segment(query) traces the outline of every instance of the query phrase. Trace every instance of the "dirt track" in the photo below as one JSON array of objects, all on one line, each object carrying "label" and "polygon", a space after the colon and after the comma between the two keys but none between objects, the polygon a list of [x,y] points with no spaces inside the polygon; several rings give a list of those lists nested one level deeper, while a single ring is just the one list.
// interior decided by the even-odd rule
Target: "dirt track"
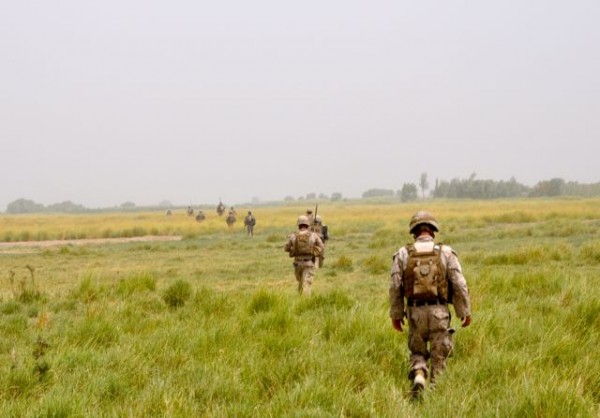
[{"label": "dirt track", "polygon": [[29,252],[33,249],[70,245],[89,245],[108,244],[119,243],[140,242],[163,241],[178,241],[183,238],[180,236],[144,236],[142,237],[118,238],[103,238],[87,239],[65,240],[30,241],[14,242],[0,242],[0,253],[18,253]]}]

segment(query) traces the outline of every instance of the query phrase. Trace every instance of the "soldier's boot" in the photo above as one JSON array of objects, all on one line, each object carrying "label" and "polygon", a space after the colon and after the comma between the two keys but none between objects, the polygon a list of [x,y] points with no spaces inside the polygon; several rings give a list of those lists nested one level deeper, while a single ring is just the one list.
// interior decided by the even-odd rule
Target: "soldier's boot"
[{"label": "soldier's boot", "polygon": [[415,372],[413,381],[412,390],[413,395],[418,395],[425,389],[426,381],[425,375],[423,370],[417,370]]}]

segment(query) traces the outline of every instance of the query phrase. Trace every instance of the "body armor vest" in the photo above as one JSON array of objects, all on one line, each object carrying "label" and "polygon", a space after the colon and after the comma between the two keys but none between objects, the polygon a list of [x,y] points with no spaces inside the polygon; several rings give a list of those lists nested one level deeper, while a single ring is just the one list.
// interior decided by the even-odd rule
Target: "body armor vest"
[{"label": "body armor vest", "polygon": [[435,245],[431,251],[426,251],[418,252],[413,244],[407,244],[408,256],[407,265],[403,276],[405,288],[405,295],[408,299],[421,300],[438,300],[444,302],[448,302],[448,282],[446,276],[446,270],[442,262],[441,253],[441,244]]},{"label": "body armor vest", "polygon": [[310,242],[311,234],[309,233],[300,233],[296,235],[294,246],[294,256],[311,256],[311,257],[315,255],[315,244]]}]

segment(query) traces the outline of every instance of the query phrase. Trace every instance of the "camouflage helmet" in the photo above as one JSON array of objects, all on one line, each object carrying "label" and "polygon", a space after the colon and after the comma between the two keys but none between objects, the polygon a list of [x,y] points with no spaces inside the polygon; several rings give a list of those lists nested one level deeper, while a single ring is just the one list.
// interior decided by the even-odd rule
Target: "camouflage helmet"
[{"label": "camouflage helmet", "polygon": [[431,226],[435,232],[439,232],[439,226],[435,218],[429,212],[423,211],[419,211],[413,215],[410,221],[409,226],[409,232],[412,234],[417,226],[424,224]]},{"label": "camouflage helmet", "polygon": [[309,207],[306,211],[307,214],[312,214],[313,210],[310,208]]},{"label": "camouflage helmet", "polygon": [[297,222],[297,226],[306,225],[304,226],[309,226],[310,224],[308,217],[304,215],[302,215],[298,217]]},{"label": "camouflage helmet", "polygon": [[315,223],[321,223],[322,221],[322,219],[320,215],[317,215],[314,220]]}]

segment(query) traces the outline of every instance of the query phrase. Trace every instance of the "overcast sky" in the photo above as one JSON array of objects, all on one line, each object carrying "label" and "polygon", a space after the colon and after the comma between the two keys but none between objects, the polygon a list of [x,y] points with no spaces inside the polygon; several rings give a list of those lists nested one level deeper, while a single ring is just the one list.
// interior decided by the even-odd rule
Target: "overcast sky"
[{"label": "overcast sky", "polygon": [[407,1],[306,0],[299,2],[282,1],[36,0],[3,1],[0,10],[0,209],[20,197],[47,204],[69,200],[87,207],[116,206],[128,200],[144,206],[168,200],[176,204],[249,202],[254,196],[264,201],[313,192],[358,197],[369,188],[400,189],[405,182],[417,183],[424,171],[431,181],[465,178],[476,172],[478,179],[516,180],[528,185],[555,177],[587,183],[600,181],[600,4],[599,0]]}]

